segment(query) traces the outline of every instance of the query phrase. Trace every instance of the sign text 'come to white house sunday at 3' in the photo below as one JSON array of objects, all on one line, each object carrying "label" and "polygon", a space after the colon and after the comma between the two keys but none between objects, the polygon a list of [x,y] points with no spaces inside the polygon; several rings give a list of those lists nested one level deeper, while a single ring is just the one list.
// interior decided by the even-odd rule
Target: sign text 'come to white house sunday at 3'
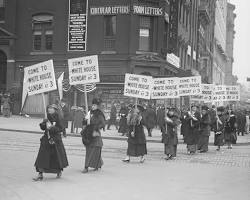
[{"label": "sign text 'come to white house sunday at 3'", "polygon": [[84,84],[95,83],[100,82],[99,73],[98,56],[96,55],[92,55],[94,56],[89,56],[77,58],[70,59],[68,60],[69,72],[69,81],[70,85]]},{"label": "sign text 'come to white house sunday at 3'", "polygon": [[145,99],[150,99],[151,95],[152,83],[152,78],[151,76],[147,76],[132,74],[125,74],[124,94],[126,96]]},{"label": "sign text 'come to white house sunday at 3'", "polygon": [[58,89],[57,88],[54,71],[53,60],[50,60],[40,63],[27,67],[24,68],[24,83],[27,90],[29,96],[31,95],[43,93],[51,91]]}]

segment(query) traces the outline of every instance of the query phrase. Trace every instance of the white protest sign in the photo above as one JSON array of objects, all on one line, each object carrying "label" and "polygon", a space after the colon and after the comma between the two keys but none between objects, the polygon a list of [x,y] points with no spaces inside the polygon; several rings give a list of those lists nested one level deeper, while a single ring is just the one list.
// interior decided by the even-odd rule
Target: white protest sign
[{"label": "white protest sign", "polygon": [[152,86],[152,78],[151,76],[147,76],[132,74],[125,74],[124,94],[124,96],[134,97],[137,98],[150,99]]},{"label": "white protest sign", "polygon": [[213,101],[213,95],[214,85],[212,84],[201,84],[201,95],[191,96],[191,99],[194,101],[198,101],[202,102],[201,101],[205,103],[209,103]]},{"label": "white protest sign", "polygon": [[82,84],[95,83],[100,82],[99,73],[98,56],[96,55],[91,56],[83,57],[70,59],[68,60],[69,72],[69,84],[72,85]]},{"label": "white protest sign", "polygon": [[27,87],[28,95],[32,95],[37,94],[48,92],[57,89],[55,77],[53,62],[53,60],[50,60],[40,63],[27,67],[24,68],[24,80],[26,80],[26,84],[27,85],[23,84]]},{"label": "white protest sign", "polygon": [[213,101],[216,102],[227,101],[226,90],[226,86],[224,85],[215,85],[214,88],[213,97]]},{"label": "white protest sign", "polygon": [[158,99],[175,98],[179,98],[179,92],[178,87],[179,79],[177,78],[154,78],[153,81],[153,87],[151,95],[152,100],[153,99]]},{"label": "white protest sign", "polygon": [[240,87],[238,86],[226,86],[226,97],[227,101],[240,101]]},{"label": "white protest sign", "polygon": [[192,77],[187,77],[179,78],[179,95],[182,96],[201,95],[201,76],[194,76]]}]

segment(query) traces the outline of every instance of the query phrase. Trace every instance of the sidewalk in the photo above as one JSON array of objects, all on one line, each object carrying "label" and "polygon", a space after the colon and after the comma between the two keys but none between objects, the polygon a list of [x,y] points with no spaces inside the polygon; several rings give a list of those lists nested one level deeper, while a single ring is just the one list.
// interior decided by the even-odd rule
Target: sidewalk
[{"label": "sidewalk", "polygon": [[[0,116],[0,131],[14,131],[19,132],[34,133],[41,134],[42,132],[40,129],[39,124],[42,120],[42,118],[38,118],[32,117],[28,118],[20,116],[13,116],[9,118],[3,118],[5,117]],[[119,140],[126,140],[127,138],[123,136],[115,130],[115,127],[111,127],[111,130],[106,130],[102,135],[104,139]],[[153,142],[157,143],[161,142],[161,134],[160,130],[156,129],[154,129],[152,133],[153,137],[147,137],[147,141],[149,142]],[[249,134],[247,135],[238,137],[237,144],[250,144],[250,136]],[[79,134],[80,130],[78,130],[78,134],[74,133],[71,133],[71,122],[69,122],[69,127],[66,131],[68,136],[78,137],[81,135]],[[212,133],[209,140],[209,144],[213,144],[214,139],[214,135]],[[181,135],[179,135],[179,143],[183,143],[183,140]],[[145,133],[147,136],[147,132],[145,129]]]}]

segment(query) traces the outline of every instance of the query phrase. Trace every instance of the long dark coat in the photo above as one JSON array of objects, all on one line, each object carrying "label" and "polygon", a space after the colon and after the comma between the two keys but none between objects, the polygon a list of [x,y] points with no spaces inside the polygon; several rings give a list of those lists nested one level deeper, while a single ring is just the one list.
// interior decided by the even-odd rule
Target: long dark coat
[{"label": "long dark coat", "polygon": [[143,120],[145,124],[145,126],[149,129],[151,129],[155,127],[156,126],[157,116],[156,118],[156,113],[154,109],[150,107],[148,107],[143,113]]},{"label": "long dark coat", "polygon": [[180,121],[177,116],[173,115],[174,116],[167,116],[173,121],[171,122],[166,122],[166,134],[163,134],[163,137],[162,142],[167,145],[176,145],[178,144],[177,127],[180,123]]},{"label": "long dark coat", "polygon": [[[68,162],[66,152],[62,141],[61,134],[63,127],[62,122],[59,118],[59,115],[56,113],[52,115],[48,114],[48,121],[56,124],[49,130],[47,130],[46,125],[46,121],[44,121],[40,124],[40,128],[44,131],[44,135],[41,137],[40,142],[40,147],[35,164],[35,166],[39,172],[38,168],[39,169],[43,169],[46,172],[51,173],[55,171],[56,170],[61,170],[66,167],[68,166]],[[54,144],[50,144],[50,141],[54,141]],[[50,139],[48,137],[49,134]]]},{"label": "long dark coat", "polygon": [[228,143],[236,143],[236,117],[235,115],[231,115],[229,119],[227,121],[226,119],[224,132],[225,142]]},{"label": "long dark coat", "polygon": [[225,120],[225,115],[221,115],[220,114],[219,119],[222,123],[221,125],[216,119],[216,123],[214,131],[215,133],[214,141],[214,145],[219,146],[223,146],[224,144],[224,130],[225,122],[226,118]]},{"label": "long dark coat", "polygon": [[66,104],[62,107],[63,116],[62,123],[64,128],[68,128],[68,122],[70,117],[69,108]]},{"label": "long dark coat", "polygon": [[115,123],[116,121],[116,117],[117,111],[115,106],[114,105],[111,107],[110,116],[110,123]]},{"label": "long dark coat", "polygon": [[197,120],[198,121],[193,120],[190,116],[188,117],[189,121],[189,127],[190,127],[186,134],[185,139],[185,143],[186,141],[187,145],[194,145],[198,143],[200,127],[200,124],[201,116],[199,112],[195,112],[194,115],[194,116]]},{"label": "long dark coat", "polygon": [[180,122],[181,120],[181,135],[183,135],[184,139],[184,143],[187,143],[186,139],[189,131],[190,131],[191,126],[190,121],[191,119],[187,112],[183,112],[181,115]]},{"label": "long dark coat", "polygon": [[118,133],[123,133],[123,134],[128,132],[127,117],[128,113],[128,109],[126,107],[122,107],[120,110],[119,115],[120,115],[119,128]]},{"label": "long dark coat", "polygon": [[209,136],[210,136],[211,128],[211,121],[210,116],[208,113],[206,114],[201,117],[200,124],[200,135]]},{"label": "long dark coat", "polygon": [[157,124],[160,128],[161,127],[165,125],[165,119],[164,121],[165,115],[165,109],[161,108],[160,107],[157,111],[157,115],[156,113],[157,119]]}]

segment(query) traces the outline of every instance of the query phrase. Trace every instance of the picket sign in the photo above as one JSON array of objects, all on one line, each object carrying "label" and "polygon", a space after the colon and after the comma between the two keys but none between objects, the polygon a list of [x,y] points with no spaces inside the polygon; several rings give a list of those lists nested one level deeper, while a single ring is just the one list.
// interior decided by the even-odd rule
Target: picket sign
[{"label": "picket sign", "polygon": [[152,85],[153,78],[150,76],[139,75],[133,74],[127,74],[129,73],[125,74],[124,92],[124,96],[134,97],[135,98],[150,99],[151,95]]},{"label": "picket sign", "polygon": [[179,79],[176,77],[172,78],[154,78],[153,81],[153,87],[151,95],[151,99],[160,99],[175,98],[179,98],[179,89],[178,91],[179,83]]},{"label": "picket sign", "polygon": [[194,76],[192,77],[185,77],[179,78],[179,95],[181,96],[185,96],[200,95],[201,93],[201,76]]},{"label": "picket sign", "polygon": [[87,114],[88,112],[88,108],[87,95],[86,84],[95,83],[96,83],[100,82],[99,71],[98,57],[97,55],[94,55],[90,56],[76,58],[68,59],[69,73],[69,84],[72,85],[84,84],[85,106],[85,110]]},{"label": "picket sign", "polygon": [[192,101],[197,101],[207,103],[211,103],[213,100],[213,95],[214,85],[212,84],[201,84],[201,94],[199,95],[192,95],[191,98]]},{"label": "picket sign", "polygon": [[[50,60],[43,62],[27,67],[24,68],[24,72],[23,93],[23,98],[25,97],[25,93],[29,94],[28,95],[28,96],[38,94],[42,94],[43,101],[44,107],[45,118],[47,118],[46,105],[44,93],[52,91],[57,89],[56,81],[55,76],[53,62],[53,60]],[[25,100],[21,101],[24,102],[24,101]]]}]

